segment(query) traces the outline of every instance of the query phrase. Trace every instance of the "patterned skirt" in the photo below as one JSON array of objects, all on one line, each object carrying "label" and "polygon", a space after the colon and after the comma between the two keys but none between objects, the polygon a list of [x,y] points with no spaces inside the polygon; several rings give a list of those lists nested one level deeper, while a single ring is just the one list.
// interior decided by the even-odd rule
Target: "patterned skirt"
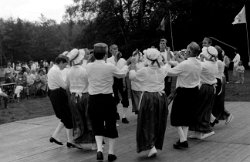
[{"label": "patterned skirt", "polygon": [[221,85],[220,83],[221,87],[221,89],[218,89],[216,95],[213,108],[212,113],[216,118],[216,119],[221,120],[225,120],[229,117],[230,113],[225,109],[225,79],[223,76],[222,81],[219,79],[217,79],[218,84],[220,81]]},{"label": "patterned skirt", "polygon": [[77,143],[94,143],[95,141],[94,135],[93,133],[91,124],[88,113],[88,99],[89,97],[88,93],[85,93],[80,96],[81,95],[75,95],[77,94],[73,93],[70,96],[70,105],[72,114],[73,124],[73,130],[76,144]]},{"label": "patterned skirt", "polygon": [[139,111],[137,121],[137,130],[136,135],[137,147],[137,151],[138,153],[142,151],[148,150],[155,146],[156,148],[161,150],[163,145],[165,132],[167,124],[168,109],[167,98],[165,94],[166,93],[161,94],[158,92],[143,92],[141,101],[139,105]]},{"label": "patterned skirt", "polygon": [[215,90],[213,85],[203,84],[202,85],[199,92],[197,100],[197,105],[196,109],[194,113],[194,121],[190,127],[191,132],[192,131],[195,131],[203,133],[208,133],[212,131],[210,124],[210,120],[213,107],[214,103],[215,93],[214,95]]}]

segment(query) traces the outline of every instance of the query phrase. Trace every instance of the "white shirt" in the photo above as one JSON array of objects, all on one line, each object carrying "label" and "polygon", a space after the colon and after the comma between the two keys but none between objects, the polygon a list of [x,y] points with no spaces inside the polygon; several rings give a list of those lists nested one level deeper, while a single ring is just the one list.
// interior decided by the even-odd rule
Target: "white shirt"
[{"label": "white shirt", "polygon": [[86,69],[81,66],[83,65],[75,65],[77,66],[72,66],[69,71],[66,81],[68,86],[71,93],[77,93],[79,94],[88,92],[88,82],[87,73]]},{"label": "white shirt", "polygon": [[[135,81],[131,80],[131,89],[137,91],[142,91],[143,87],[142,89],[142,83],[139,81]],[[142,68],[145,67],[144,62],[138,62],[136,65],[136,69],[137,71]]]},{"label": "white shirt", "polygon": [[66,69],[65,67],[62,71],[61,69],[62,76],[64,81],[66,82],[66,79],[70,70],[70,66],[68,65],[67,64]]},{"label": "white shirt", "polygon": [[122,58],[119,59],[117,63],[115,60],[115,57],[113,56],[107,59],[107,63],[111,63],[116,66],[120,69],[123,68],[126,64],[126,60]]},{"label": "white shirt", "polygon": [[51,69],[49,71],[47,75],[48,75],[48,85],[49,89],[53,90],[58,88],[62,88],[66,89],[66,84],[64,80],[63,79],[61,71],[59,67],[57,66],[59,65],[53,65]]},{"label": "white shirt", "polygon": [[211,85],[217,83],[216,76],[218,73],[218,67],[217,62],[207,61],[203,61],[205,62],[201,62],[202,67],[201,78],[201,83],[203,84],[207,84]]},{"label": "white shirt", "polygon": [[216,76],[216,78],[223,79],[221,78],[225,76],[224,75],[225,63],[220,60],[217,60],[218,72]]},{"label": "white shirt", "polygon": [[125,65],[122,69],[120,69],[113,65],[109,63],[105,63],[105,61],[103,60],[96,60],[92,63],[88,63],[86,67],[88,78],[89,85],[88,90],[88,91],[90,95],[101,94],[108,94],[113,93],[113,88],[112,90],[113,82],[113,77],[122,78],[124,78],[126,75],[128,71],[128,66]]},{"label": "white shirt", "polygon": [[187,58],[189,59],[183,61],[173,68],[169,69],[167,76],[178,76],[177,78],[176,87],[191,88],[195,88],[193,87],[199,86],[200,82],[200,78],[202,67],[201,68],[201,63],[194,57]]},{"label": "white shirt", "polygon": [[141,91],[154,92],[162,92],[164,89],[164,80],[167,74],[167,68],[162,68],[164,67],[159,68],[158,66],[147,66],[149,67],[144,67],[137,71],[133,70],[130,71],[129,76],[130,79],[136,82],[140,82],[142,86],[141,89]]},{"label": "white shirt", "polygon": [[240,60],[240,55],[237,53],[234,58],[233,60],[234,64],[234,67],[238,66],[238,64]]},{"label": "white shirt", "polygon": [[[166,48],[164,52],[160,52],[162,57],[164,58],[164,63],[166,63],[168,61],[173,61],[172,57],[173,59],[173,52],[171,51],[169,51],[171,56],[168,55],[168,50],[167,52]],[[168,58],[169,57],[171,58]]]}]

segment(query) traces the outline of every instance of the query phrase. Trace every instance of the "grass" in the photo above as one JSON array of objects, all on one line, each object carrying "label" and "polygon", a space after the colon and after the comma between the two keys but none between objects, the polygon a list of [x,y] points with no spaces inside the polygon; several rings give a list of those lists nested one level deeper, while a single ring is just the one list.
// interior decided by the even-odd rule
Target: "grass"
[{"label": "grass", "polygon": [[[44,97],[42,98],[24,99],[19,103],[12,103],[8,104],[8,109],[3,109],[3,104],[1,101],[0,110],[0,124],[2,124],[20,120],[29,119],[37,117],[52,115],[54,115],[54,110],[53,112],[52,106],[48,97]],[[226,86],[226,93],[225,100],[228,101],[246,101],[250,102],[250,70],[245,71],[245,83],[243,84],[236,84],[232,82],[228,84]],[[229,79],[233,82],[232,75],[232,71],[230,71],[229,74]],[[175,84],[176,78],[174,78],[173,81],[172,85],[172,89],[176,88],[175,87]]]}]

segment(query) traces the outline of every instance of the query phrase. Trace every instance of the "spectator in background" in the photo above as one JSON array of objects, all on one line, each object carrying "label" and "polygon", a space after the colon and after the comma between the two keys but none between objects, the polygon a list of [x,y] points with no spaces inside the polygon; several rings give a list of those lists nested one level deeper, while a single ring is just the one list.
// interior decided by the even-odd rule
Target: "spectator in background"
[{"label": "spectator in background", "polygon": [[10,76],[13,77],[15,72],[14,68],[12,66],[11,62],[9,62],[8,61],[7,66],[4,70],[4,76],[6,73],[10,73]]},{"label": "spectator in background", "polygon": [[239,54],[236,50],[235,52],[235,56],[232,62],[234,63],[233,71],[233,75],[236,79],[237,77],[236,83],[238,79],[238,71],[237,73],[236,69],[241,59]]},{"label": "spectator in background", "polygon": [[239,83],[243,84],[244,82],[244,75],[245,69],[242,63],[242,61],[239,61],[237,68],[236,66],[236,71],[238,74],[237,78],[239,79],[234,83]]},{"label": "spectator in background", "polygon": [[20,100],[20,95],[23,90],[26,83],[26,79],[25,76],[24,76],[22,71],[20,71],[17,76],[16,81],[16,83],[15,94],[17,98],[17,102],[21,101]]},{"label": "spectator in background", "polygon": [[228,56],[224,54],[226,53],[223,51],[222,50],[223,60],[223,61],[225,65],[224,73],[226,81],[226,83],[229,83],[229,76],[228,72],[230,63],[230,60]]}]

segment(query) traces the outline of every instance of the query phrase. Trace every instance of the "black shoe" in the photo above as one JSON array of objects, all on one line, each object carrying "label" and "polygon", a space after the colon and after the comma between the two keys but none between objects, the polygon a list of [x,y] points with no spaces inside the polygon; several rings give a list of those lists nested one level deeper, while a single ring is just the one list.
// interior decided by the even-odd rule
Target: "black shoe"
[{"label": "black shoe", "polygon": [[183,149],[188,148],[188,142],[186,141],[182,142],[181,143],[179,139],[176,143],[176,144],[173,145],[174,149]]},{"label": "black shoe", "polygon": [[211,124],[210,122],[210,126],[212,127],[216,126],[214,125],[219,123],[219,120],[215,119]]},{"label": "black shoe", "polygon": [[111,162],[115,161],[117,159],[116,155],[110,154],[108,154],[108,161]]},{"label": "black shoe", "polygon": [[66,146],[69,148],[75,148],[82,149],[82,148],[72,143],[68,142],[67,142]]},{"label": "black shoe", "polygon": [[101,161],[105,158],[103,158],[103,153],[100,151],[98,151],[97,154],[97,160]]},{"label": "black shoe", "polygon": [[127,124],[130,122],[126,119],[128,118],[122,118],[122,123]]},{"label": "black shoe", "polygon": [[52,143],[53,143],[53,142],[59,145],[63,145],[63,143],[58,141],[52,137],[48,140]]}]

